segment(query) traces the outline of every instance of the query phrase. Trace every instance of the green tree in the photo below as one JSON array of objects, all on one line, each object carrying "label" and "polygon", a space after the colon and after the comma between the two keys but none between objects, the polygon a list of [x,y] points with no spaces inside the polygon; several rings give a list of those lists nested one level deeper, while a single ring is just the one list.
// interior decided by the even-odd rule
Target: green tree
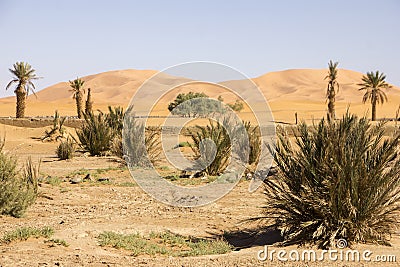
[{"label": "green tree", "polygon": [[73,99],[77,100],[76,101],[77,111],[77,115],[79,119],[83,118],[83,94],[85,93],[84,86],[84,82],[82,79],[78,78],[72,81],[69,81],[71,89],[72,90],[69,90],[73,92]]},{"label": "green tree", "polygon": [[[207,97],[209,96],[204,93],[198,93],[191,92],[187,93],[182,93],[178,94],[178,95],[173,102],[169,103],[168,108],[169,111],[173,114],[184,116],[189,116],[189,117],[193,115],[195,116],[193,109],[194,109],[194,102],[190,101],[187,100],[189,100],[197,98],[209,98]],[[176,108],[180,105],[182,105],[178,108]],[[183,103],[187,101],[189,102],[185,103]]]},{"label": "green tree", "polygon": [[357,84],[362,87],[358,90],[364,90],[366,91],[363,97],[363,104],[369,100],[371,101],[372,111],[372,121],[376,121],[376,104],[379,103],[383,104],[387,100],[387,96],[381,89],[388,89],[392,87],[385,81],[386,75],[377,71],[375,72],[367,72],[367,75],[362,76],[362,83]]},{"label": "green tree", "polygon": [[32,81],[40,78],[36,76],[35,71],[28,63],[22,62],[16,62],[13,66],[13,68],[8,70],[14,75],[14,78],[10,81],[6,87],[6,91],[12,84],[16,83],[18,85],[14,91],[16,95],[16,118],[23,118],[25,115],[26,103],[26,99],[30,91],[35,94],[34,90],[35,86]]},{"label": "green tree", "polygon": [[333,63],[331,59],[328,65],[328,74],[325,78],[325,80],[328,80],[328,83],[326,96],[328,103],[328,120],[334,120],[335,118],[335,102],[336,92],[339,91],[339,84],[337,81],[337,70],[338,62]]}]

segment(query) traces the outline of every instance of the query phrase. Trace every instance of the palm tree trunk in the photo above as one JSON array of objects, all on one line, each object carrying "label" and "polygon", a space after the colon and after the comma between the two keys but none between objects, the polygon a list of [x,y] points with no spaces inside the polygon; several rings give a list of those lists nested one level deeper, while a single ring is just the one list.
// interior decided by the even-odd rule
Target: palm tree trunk
[{"label": "palm tree trunk", "polygon": [[82,96],[80,92],[76,94],[76,98],[77,114],[79,119],[81,119],[83,116],[82,107],[83,105],[82,100]]},{"label": "palm tree trunk", "polygon": [[15,91],[17,100],[16,105],[16,118],[23,118],[25,117],[26,99],[26,92],[23,85],[19,85],[17,89]]},{"label": "palm tree trunk", "polygon": [[376,100],[372,101],[372,121],[375,121],[376,119]]},{"label": "palm tree trunk", "polygon": [[328,120],[335,120],[335,92],[334,88],[330,88],[328,99]]}]

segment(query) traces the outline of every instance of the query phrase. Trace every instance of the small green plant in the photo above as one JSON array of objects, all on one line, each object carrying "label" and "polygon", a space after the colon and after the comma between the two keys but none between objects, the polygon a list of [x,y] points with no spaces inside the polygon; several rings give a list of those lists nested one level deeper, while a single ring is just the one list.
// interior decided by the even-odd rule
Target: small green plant
[{"label": "small green plant", "polygon": [[56,109],[53,121],[53,125],[51,129],[49,130],[45,130],[45,135],[41,138],[43,142],[44,141],[51,141],[49,142],[57,141],[65,137],[67,133],[67,132],[64,126],[63,126],[65,122],[66,118],[67,117],[60,118],[60,116],[57,110]]},{"label": "small green plant", "polygon": [[51,237],[54,233],[54,229],[50,227],[46,226],[41,228],[31,227],[24,227],[18,228],[14,230],[6,232],[2,238],[0,244],[8,244],[12,242],[19,241],[24,241],[31,237],[34,238],[38,238],[42,237],[47,238]]},{"label": "small green plant", "polygon": [[183,257],[192,256],[218,254],[222,254],[230,252],[231,248],[229,244],[222,240],[209,240],[191,237],[187,237],[169,232],[156,233],[154,232],[150,233],[149,237],[144,237],[137,233],[135,234],[130,234],[126,235],[113,232],[103,232],[98,236],[99,242],[101,246],[110,246],[116,248],[123,248],[132,251],[133,255],[136,256],[143,254],[152,255],[156,255],[163,254],[161,255],[179,256]]},{"label": "small green plant", "polygon": [[114,137],[114,133],[113,129],[109,125],[106,117],[102,112],[97,115],[91,113],[89,114],[84,114],[85,121],[81,129],[77,129],[77,134],[81,145],[83,149],[89,151],[90,155],[95,156],[102,155],[106,152],[110,150],[111,144]]},{"label": "small green plant", "polygon": [[[195,130],[188,130],[190,135],[192,139],[192,145],[191,147],[196,159],[199,159],[200,168],[204,170],[207,175],[214,176],[221,174],[226,168],[229,162],[231,151],[231,143],[229,135],[221,123],[210,120],[208,126],[200,126],[196,125]],[[201,141],[208,139],[214,142],[215,148],[207,143]]]},{"label": "small green plant", "polygon": [[37,196],[38,184],[37,180],[39,173],[39,166],[34,166],[30,157],[27,161],[22,171],[17,170],[17,159],[3,151],[4,141],[0,141],[0,214],[10,215],[16,217],[21,217],[29,206],[35,202]]},{"label": "small green plant", "polygon": [[61,160],[72,159],[75,152],[76,146],[75,141],[74,143],[73,139],[68,138],[64,141],[63,139],[61,142],[58,146],[56,150],[56,153],[59,159]]},{"label": "small green plant", "polygon": [[51,176],[46,179],[46,183],[47,183],[53,186],[58,186],[62,183],[62,179],[56,176]]},{"label": "small green plant", "polygon": [[45,242],[47,243],[51,243],[53,246],[56,245],[67,247],[70,245],[66,242],[66,241],[62,239],[57,239],[58,238],[54,239],[50,239],[47,241]]},{"label": "small green plant", "polygon": [[391,234],[395,233],[399,223],[398,216],[400,209],[400,158],[397,151],[400,144],[400,131],[395,132],[393,136],[384,137],[384,122],[373,127],[366,118],[361,118],[347,113],[341,120],[327,122],[323,119],[319,124],[311,127],[303,123],[297,127],[295,146],[292,146],[289,133],[281,129],[278,133],[278,141],[275,151],[275,161],[279,170],[278,174],[265,180],[265,193],[267,197],[266,214],[254,220],[266,220],[266,226],[280,229],[284,239],[283,244],[303,244],[308,243],[315,244],[322,248],[334,247],[336,239],[344,238],[349,242],[370,242],[387,244]]}]

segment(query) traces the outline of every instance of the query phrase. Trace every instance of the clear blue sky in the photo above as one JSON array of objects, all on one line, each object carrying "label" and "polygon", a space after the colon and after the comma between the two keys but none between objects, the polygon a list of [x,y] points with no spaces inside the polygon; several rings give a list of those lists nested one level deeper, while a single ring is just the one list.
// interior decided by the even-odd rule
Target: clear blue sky
[{"label": "clear blue sky", "polygon": [[28,61],[43,78],[36,83],[39,90],[55,83],[91,74],[118,69],[152,69],[159,70],[182,62],[202,60],[220,62],[236,68],[252,78],[271,71],[298,68],[325,68],[330,59],[340,62],[339,67],[363,72],[379,70],[385,73],[389,82],[400,86],[400,0],[354,1],[350,0],[328,1],[319,0],[247,1],[188,1],[144,1],[112,1],[0,0],[0,96],[11,95],[14,91],[5,92],[5,87],[11,76],[8,70],[16,61]]}]

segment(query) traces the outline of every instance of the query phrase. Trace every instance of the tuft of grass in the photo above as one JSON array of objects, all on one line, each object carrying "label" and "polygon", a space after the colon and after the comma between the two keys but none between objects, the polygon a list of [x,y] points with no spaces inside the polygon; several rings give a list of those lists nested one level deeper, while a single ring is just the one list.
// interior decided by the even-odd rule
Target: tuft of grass
[{"label": "tuft of grass", "polygon": [[46,241],[46,243],[50,243],[53,245],[51,246],[57,245],[61,246],[68,247],[69,245],[66,241],[62,239],[57,239],[58,238],[54,239],[50,239]]},{"label": "tuft of grass", "polygon": [[267,197],[267,204],[265,208],[265,215],[253,220],[267,220],[265,225],[280,230],[284,238],[283,245],[294,244],[315,244],[321,248],[334,247],[336,239],[342,238],[350,242],[368,242],[384,244],[388,244],[390,236],[395,233],[399,223],[400,199],[400,159],[397,150],[400,145],[400,131],[395,132],[393,136],[384,137],[384,122],[373,126],[365,117],[360,119],[355,115],[346,113],[341,120],[333,121],[321,120],[318,125],[308,126],[303,122],[296,128],[297,132],[295,146],[292,145],[289,134],[282,129],[278,133],[278,140],[274,157],[279,170],[278,175],[265,180],[265,193]]},{"label": "tuft of grass", "polygon": [[24,241],[28,239],[29,238],[38,238],[42,237],[47,238],[51,237],[54,233],[54,229],[50,227],[46,226],[41,228],[29,227],[24,227],[18,228],[14,230],[6,232],[0,241],[1,244],[8,244],[12,242],[19,241]]},{"label": "tuft of grass", "polygon": [[160,255],[158,254],[173,256],[180,256],[184,257],[189,256],[207,255],[216,254],[223,254],[231,251],[231,246],[223,240],[209,240],[183,236],[166,231],[166,232],[157,233],[153,232],[147,237],[141,236],[139,233],[126,235],[113,232],[103,232],[98,237],[100,246],[110,246],[116,248],[123,248],[132,251],[134,256],[137,256],[142,254],[151,255]]},{"label": "tuft of grass", "polygon": [[46,179],[46,183],[47,183],[53,186],[58,186],[62,183],[62,179],[56,176],[51,176]]},{"label": "tuft of grass", "polygon": [[62,140],[60,144],[58,146],[56,150],[56,153],[59,159],[61,160],[72,159],[75,152],[76,146],[75,142],[72,139],[68,138],[66,140]]}]

